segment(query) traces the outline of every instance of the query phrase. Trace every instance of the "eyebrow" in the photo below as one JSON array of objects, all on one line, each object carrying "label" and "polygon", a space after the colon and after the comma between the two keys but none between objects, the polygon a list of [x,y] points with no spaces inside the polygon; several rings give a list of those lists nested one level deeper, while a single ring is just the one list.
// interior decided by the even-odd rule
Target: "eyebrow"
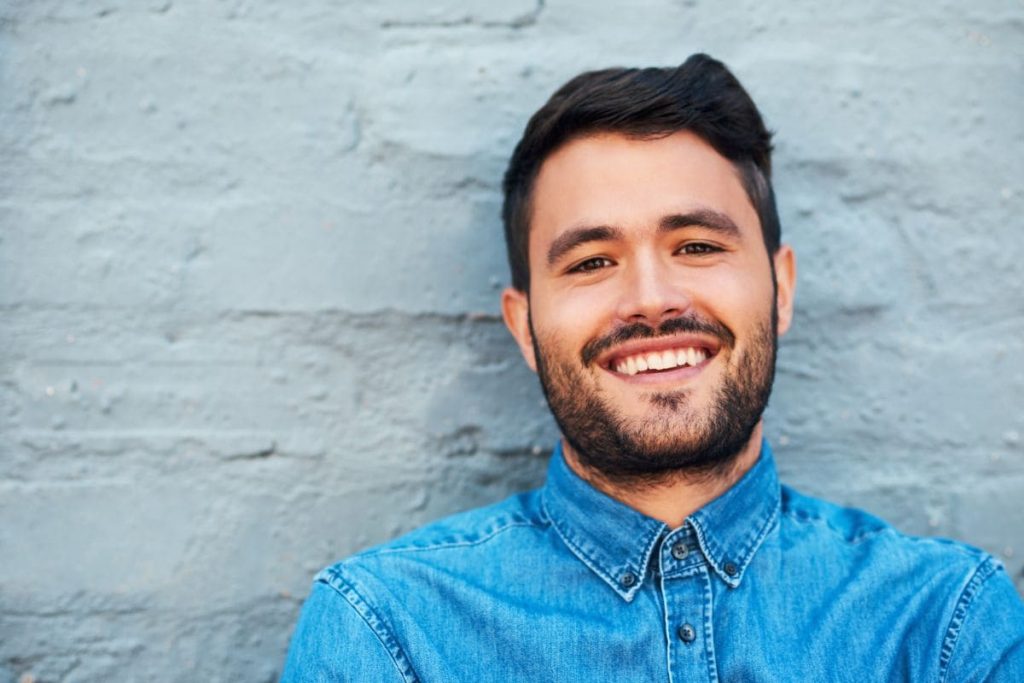
[{"label": "eyebrow", "polygon": [[582,244],[595,241],[605,241],[621,239],[623,235],[622,230],[610,226],[600,225],[598,226],[583,226],[570,229],[558,236],[552,243],[548,250],[547,261],[549,266],[553,265],[567,253]]},{"label": "eyebrow", "polygon": [[[741,233],[735,222],[727,214],[711,209],[702,208],[684,213],[666,215],[659,222],[659,232],[663,233],[690,227],[701,227],[718,232],[729,237],[738,238]],[[570,229],[558,236],[548,249],[547,260],[549,266],[555,265],[566,253],[587,242],[616,240],[623,238],[623,233],[619,228],[605,225],[583,226]]]},{"label": "eyebrow", "polygon": [[663,217],[659,224],[659,231],[664,233],[687,227],[702,227],[733,238],[739,238],[741,234],[740,230],[736,224],[727,214],[709,208],[702,208],[680,214],[673,214]]}]

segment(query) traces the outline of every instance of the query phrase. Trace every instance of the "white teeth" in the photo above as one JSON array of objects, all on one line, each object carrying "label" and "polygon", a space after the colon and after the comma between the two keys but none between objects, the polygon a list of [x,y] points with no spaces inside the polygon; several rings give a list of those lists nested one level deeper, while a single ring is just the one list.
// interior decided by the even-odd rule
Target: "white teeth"
[{"label": "white teeth", "polygon": [[633,375],[637,374],[637,369],[636,362],[631,358],[626,359],[626,360],[619,362],[615,368],[617,372],[624,374]]},{"label": "white teeth", "polygon": [[616,371],[623,374],[632,375],[649,370],[666,370],[678,367],[689,366],[696,366],[704,362],[708,356],[708,352],[702,348],[690,347],[660,352],[654,352],[632,356],[618,362],[615,367]]}]

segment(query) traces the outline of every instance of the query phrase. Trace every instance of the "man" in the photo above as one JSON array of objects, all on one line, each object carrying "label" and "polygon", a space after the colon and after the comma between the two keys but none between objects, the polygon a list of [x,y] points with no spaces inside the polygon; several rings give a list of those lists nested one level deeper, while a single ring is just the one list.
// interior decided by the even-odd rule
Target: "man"
[{"label": "man", "polygon": [[503,315],[529,366],[537,372],[563,438],[553,454],[546,486],[491,507],[455,516],[328,568],[319,575],[294,635],[283,680],[408,681],[1024,681],[1024,607],[998,561],[981,551],[946,541],[909,538],[869,515],[815,500],[780,485],[760,421],[773,381],[777,339],[791,324],[796,267],[792,250],[781,242],[770,177],[770,136],[747,93],[722,63],[696,54],[677,69],[617,69],[583,74],[565,85],[531,118],[505,177],[504,224],[514,287],[503,292]]}]

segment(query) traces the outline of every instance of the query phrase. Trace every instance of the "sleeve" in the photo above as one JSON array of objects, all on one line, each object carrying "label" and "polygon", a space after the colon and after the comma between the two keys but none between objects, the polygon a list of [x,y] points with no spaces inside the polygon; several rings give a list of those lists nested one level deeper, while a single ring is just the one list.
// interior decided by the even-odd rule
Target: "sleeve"
[{"label": "sleeve", "polygon": [[291,641],[280,683],[321,683],[378,681],[382,683],[414,683],[416,678],[411,671],[403,672],[390,648],[395,647],[394,639],[386,633],[381,633],[381,625],[354,594],[348,595],[337,587],[318,579],[303,607]]},{"label": "sleeve", "polygon": [[939,680],[948,683],[957,683],[969,681],[984,681],[988,683],[1018,683],[1024,680],[1024,603],[1000,563],[989,556],[980,566],[961,595],[946,635]]}]

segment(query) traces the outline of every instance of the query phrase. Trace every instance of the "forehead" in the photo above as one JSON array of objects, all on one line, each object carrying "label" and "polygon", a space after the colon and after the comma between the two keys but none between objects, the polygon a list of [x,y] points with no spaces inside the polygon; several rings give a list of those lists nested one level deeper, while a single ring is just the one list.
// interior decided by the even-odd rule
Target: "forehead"
[{"label": "forehead", "polygon": [[733,164],[697,135],[685,131],[654,139],[638,139],[619,134],[601,134],[576,139],[559,148],[545,160],[535,182],[532,201],[531,253],[535,245],[540,248],[564,230],[581,225],[612,225],[626,229],[641,229],[655,227],[664,216],[698,208],[713,209],[726,214],[739,226],[745,238],[760,233],[759,220]]}]

